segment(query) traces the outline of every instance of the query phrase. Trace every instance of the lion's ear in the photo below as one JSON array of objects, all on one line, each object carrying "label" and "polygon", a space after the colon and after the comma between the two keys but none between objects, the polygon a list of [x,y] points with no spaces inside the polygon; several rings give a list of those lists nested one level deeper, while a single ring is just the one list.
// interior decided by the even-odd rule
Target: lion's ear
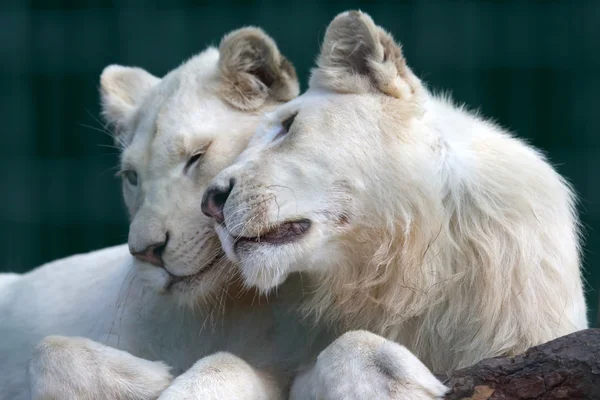
[{"label": "lion's ear", "polygon": [[140,104],[145,95],[150,91],[150,89],[159,83],[160,79],[140,68],[115,65],[110,65],[105,68],[102,73],[100,79],[100,87],[102,106],[102,113],[106,121],[111,125],[116,128],[117,132],[122,128],[132,113]]},{"label": "lion's ear", "polygon": [[279,102],[289,101],[299,95],[299,84],[294,67],[279,51],[274,41],[259,28],[247,27],[229,33],[222,40],[219,47],[220,58],[219,67],[222,77],[220,84],[220,92],[224,99],[235,107],[245,111],[257,110],[268,100]]},{"label": "lion's ear", "polygon": [[320,55],[317,61],[318,67],[311,78],[311,85],[324,85],[336,91],[356,93],[378,91],[390,96],[402,99],[410,99],[421,87],[421,83],[406,64],[400,45],[396,44],[392,36],[374,23],[369,15],[358,11],[350,11],[337,15],[327,28]]}]

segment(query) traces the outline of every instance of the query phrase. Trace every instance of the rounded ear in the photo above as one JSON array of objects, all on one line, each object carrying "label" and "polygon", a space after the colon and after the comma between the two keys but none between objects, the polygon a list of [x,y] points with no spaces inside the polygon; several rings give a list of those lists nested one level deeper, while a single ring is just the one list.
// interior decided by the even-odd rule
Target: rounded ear
[{"label": "rounded ear", "polygon": [[400,45],[396,44],[392,36],[374,23],[369,15],[358,11],[350,11],[337,15],[328,27],[317,63],[318,67],[312,73],[310,86],[324,86],[339,92],[364,93],[378,91],[396,98],[408,100],[421,88],[421,83],[406,64]]},{"label": "rounded ear", "polygon": [[279,51],[274,41],[259,28],[248,27],[231,32],[223,38],[219,47],[219,67],[222,77],[220,84],[220,91],[222,98],[235,107],[245,111],[258,110],[266,101],[283,102],[288,101],[299,95],[299,84],[294,67]]},{"label": "rounded ear", "polygon": [[[102,105],[102,114],[107,123],[113,126],[117,130],[117,136],[135,109],[139,106],[143,99],[150,89],[159,83],[160,79],[140,68],[115,65],[110,65],[105,68],[102,73],[100,79],[100,89]],[[118,141],[118,137],[114,138]]]}]

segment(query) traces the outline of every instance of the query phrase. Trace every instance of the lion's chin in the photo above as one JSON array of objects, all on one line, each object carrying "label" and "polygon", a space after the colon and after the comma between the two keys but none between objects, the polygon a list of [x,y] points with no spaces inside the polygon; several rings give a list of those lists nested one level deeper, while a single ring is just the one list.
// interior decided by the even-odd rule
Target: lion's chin
[{"label": "lion's chin", "polygon": [[275,250],[281,250],[281,246],[277,246],[279,249],[270,248],[261,246],[260,243],[237,243],[224,226],[220,224],[215,224],[215,229],[221,242],[222,247],[229,261],[235,263],[241,275],[244,284],[248,287],[255,287],[262,293],[267,293],[280,284],[286,279],[288,274],[284,272],[285,268],[280,268],[284,265],[280,261],[281,259]]},{"label": "lion's chin", "polygon": [[170,279],[170,274],[165,269],[146,263],[135,260],[133,267],[135,276],[140,279],[145,287],[161,294],[166,293]]},{"label": "lion's chin", "polygon": [[256,288],[262,294],[267,294],[274,290],[286,280],[289,274],[284,271],[261,267],[250,266],[248,267],[242,267],[241,274],[244,282],[247,286]]},{"label": "lion's chin", "polygon": [[152,290],[161,295],[171,294],[177,297],[189,298],[208,297],[214,290],[213,286],[218,283],[213,275],[214,270],[225,260],[225,256],[222,254],[213,259],[200,270],[198,272],[184,276],[178,276],[169,272],[168,267],[159,267],[147,263],[136,261],[134,265],[136,277],[140,278],[146,288]]},{"label": "lion's chin", "polygon": [[221,254],[216,256],[198,271],[192,274],[181,276],[170,273],[167,266],[164,268],[169,275],[170,279],[167,285],[167,290],[171,290],[173,288],[184,288],[188,287],[194,283],[200,281],[214,269],[216,265],[222,263],[225,257]]}]

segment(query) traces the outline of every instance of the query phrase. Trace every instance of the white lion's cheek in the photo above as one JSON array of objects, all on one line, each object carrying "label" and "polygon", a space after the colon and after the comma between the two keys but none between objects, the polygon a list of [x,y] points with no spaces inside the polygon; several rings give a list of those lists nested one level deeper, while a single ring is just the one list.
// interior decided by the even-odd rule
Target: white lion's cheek
[{"label": "white lion's cheek", "polygon": [[144,286],[154,290],[159,293],[163,293],[165,292],[170,279],[169,275],[164,269],[151,265],[139,262],[135,262],[134,266],[133,266],[136,276],[143,282]]}]

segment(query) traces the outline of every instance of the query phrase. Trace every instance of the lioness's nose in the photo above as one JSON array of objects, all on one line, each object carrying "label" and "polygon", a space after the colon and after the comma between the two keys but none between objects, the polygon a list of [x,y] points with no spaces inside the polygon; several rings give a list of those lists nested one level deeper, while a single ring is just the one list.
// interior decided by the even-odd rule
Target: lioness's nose
[{"label": "lioness's nose", "polygon": [[224,187],[220,185],[213,185],[208,187],[203,196],[201,207],[202,212],[206,215],[215,219],[216,223],[223,223],[224,219],[223,208],[234,186],[234,179],[230,179],[228,187]]},{"label": "lioness's nose", "polygon": [[148,262],[159,267],[163,267],[164,265],[162,258],[162,254],[166,246],[168,239],[168,235],[166,235],[164,240],[159,243],[154,243],[142,249],[136,249],[130,245],[130,253],[135,257],[142,261]]}]

